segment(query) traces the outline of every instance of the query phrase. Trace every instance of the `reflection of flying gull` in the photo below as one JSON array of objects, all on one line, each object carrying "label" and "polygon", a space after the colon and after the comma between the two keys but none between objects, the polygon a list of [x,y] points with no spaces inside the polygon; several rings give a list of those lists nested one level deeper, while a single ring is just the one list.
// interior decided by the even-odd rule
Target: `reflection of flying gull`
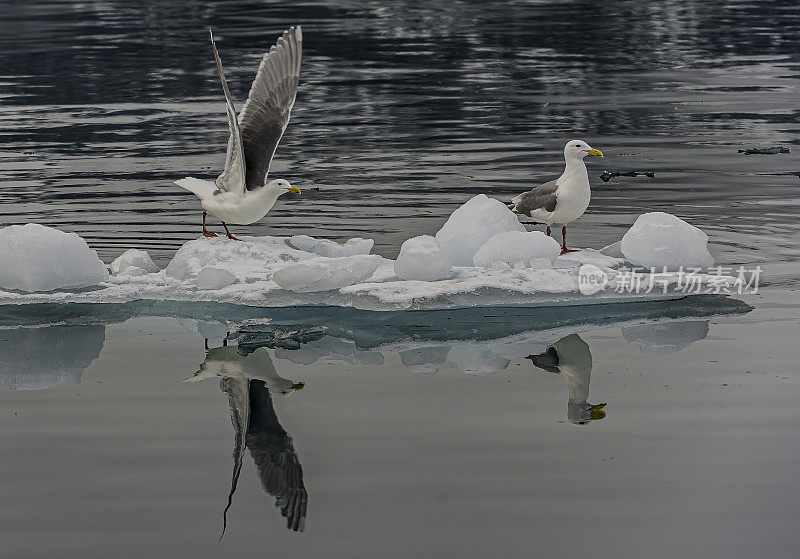
[{"label": "reflection of flying gull", "polygon": [[205,226],[206,212],[210,212],[221,220],[228,237],[235,240],[225,222],[242,225],[251,224],[263,218],[276,202],[278,197],[288,191],[296,193],[301,191],[282,179],[266,181],[273,155],[289,121],[290,113],[295,101],[302,56],[302,32],[299,26],[285,31],[278,41],[263,57],[246,102],[237,116],[212,34],[211,43],[226,102],[230,133],[224,170],[214,182],[188,177],[175,181],[177,185],[194,193],[201,201],[203,208],[203,236],[216,237],[214,233],[207,231]]},{"label": "reflection of flying gull", "polygon": [[228,396],[235,439],[233,456],[234,466],[228,501],[223,516],[223,535],[226,527],[227,515],[237,486],[245,448],[249,448],[264,490],[276,498],[276,505],[287,520],[287,528],[296,531],[303,531],[307,507],[307,494],[303,481],[302,467],[293,446],[293,440],[279,423],[272,402],[271,391],[286,395],[305,386],[302,382],[295,383],[278,375],[266,348],[260,348],[245,357],[239,354],[235,346],[210,349],[199,371],[188,381],[195,381],[217,376],[221,377],[220,388]]},{"label": "reflection of flying gull", "polygon": [[550,226],[555,223],[563,224],[562,233],[562,254],[574,251],[566,247],[566,224],[576,220],[584,213],[588,206],[591,194],[587,170],[583,160],[586,155],[603,156],[601,151],[593,148],[581,140],[570,140],[564,148],[565,170],[561,176],[513,198],[509,207],[514,212],[534,219],[534,223],[543,223],[547,225],[546,234],[550,236]]},{"label": "reflection of flying gull", "polygon": [[561,339],[547,349],[544,353],[528,356],[535,366],[553,373],[559,373],[567,382],[569,394],[567,417],[570,423],[582,425],[594,420],[603,419],[606,415],[603,409],[607,403],[592,405],[587,402],[592,368],[592,358],[589,347],[583,339],[575,333]]}]

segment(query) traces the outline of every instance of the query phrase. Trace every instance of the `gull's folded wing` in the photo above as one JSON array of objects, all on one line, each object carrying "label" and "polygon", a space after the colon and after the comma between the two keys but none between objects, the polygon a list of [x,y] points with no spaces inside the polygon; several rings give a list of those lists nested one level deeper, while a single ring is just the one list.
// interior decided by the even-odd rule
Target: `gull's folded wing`
[{"label": "gull's folded wing", "polygon": [[285,31],[274,46],[264,55],[253,83],[248,98],[239,115],[239,123],[246,166],[246,190],[253,190],[264,186],[274,152],[289,122],[291,109],[294,105],[299,78],[302,55],[302,28],[298,26]]}]

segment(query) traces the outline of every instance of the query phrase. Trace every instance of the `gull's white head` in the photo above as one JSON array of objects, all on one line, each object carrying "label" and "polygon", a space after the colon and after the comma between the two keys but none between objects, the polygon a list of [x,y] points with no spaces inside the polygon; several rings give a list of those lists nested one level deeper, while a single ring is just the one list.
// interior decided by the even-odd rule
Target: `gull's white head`
[{"label": "gull's white head", "polygon": [[281,179],[276,179],[268,182],[265,187],[267,190],[275,192],[280,195],[286,192],[291,192],[297,194],[301,192],[299,188],[291,185],[288,181]]},{"label": "gull's white head", "polygon": [[564,152],[565,159],[582,159],[587,155],[591,155],[601,157],[603,157],[603,153],[599,150],[593,148],[585,142],[581,140],[571,140],[565,145]]}]

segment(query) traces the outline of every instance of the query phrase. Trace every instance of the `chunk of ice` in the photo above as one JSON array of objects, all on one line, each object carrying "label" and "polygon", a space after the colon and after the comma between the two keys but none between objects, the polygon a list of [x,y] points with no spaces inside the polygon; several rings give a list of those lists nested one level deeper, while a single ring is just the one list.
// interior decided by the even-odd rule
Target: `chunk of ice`
[{"label": "chunk of ice", "polygon": [[343,245],[328,239],[320,239],[305,235],[295,235],[287,240],[288,246],[304,251],[327,257],[340,257],[351,256],[370,253],[374,245],[374,239],[354,238],[347,240]]},{"label": "chunk of ice", "polygon": [[0,288],[28,292],[38,292],[89,287],[108,281],[109,277],[108,270],[97,254],[80,236],[38,224],[30,223],[25,225],[13,225],[0,230]]},{"label": "chunk of ice", "polygon": [[447,278],[451,272],[451,265],[444,256],[438,243],[434,237],[427,235],[423,235],[406,240],[402,245],[394,267],[395,274],[399,277],[406,280],[415,280],[432,281]]},{"label": "chunk of ice", "polygon": [[474,265],[489,268],[496,262],[502,262],[514,268],[520,261],[524,267],[529,266],[532,260],[547,259],[552,263],[560,253],[560,246],[556,240],[538,231],[527,232],[519,231],[510,231],[496,234],[484,243],[476,253],[473,259]]},{"label": "chunk of ice", "polygon": [[232,285],[236,281],[236,277],[230,272],[221,268],[208,266],[202,269],[197,276],[197,287],[202,290],[219,289]]},{"label": "chunk of ice", "polygon": [[274,237],[245,237],[243,242],[229,240],[225,238],[201,238],[186,242],[178,251],[165,269],[166,275],[182,281],[194,279],[202,269],[211,266],[228,270],[242,283],[266,279],[276,271],[290,263],[314,257],[311,254],[289,247],[284,238]]},{"label": "chunk of ice", "polygon": [[158,265],[155,265],[147,251],[138,249],[129,249],[116,258],[110,265],[111,272],[116,275],[120,274],[129,275],[139,275],[141,274],[128,272],[127,269],[133,267],[145,270],[145,273],[154,273],[159,271]]},{"label": "chunk of ice", "polygon": [[290,265],[275,272],[272,279],[281,287],[291,291],[303,293],[335,290],[365,281],[375,272],[381,262],[380,256],[374,255],[357,255],[346,257],[311,260]]},{"label": "chunk of ice", "polygon": [[511,231],[525,232],[525,228],[518,220],[516,215],[501,202],[495,199],[489,198],[484,193],[475,196],[454,211],[441,229],[436,233],[436,239],[439,243],[444,255],[453,266],[472,266],[474,255],[483,244],[496,234]]},{"label": "chunk of ice", "polygon": [[707,247],[708,237],[704,232],[675,216],[664,212],[651,212],[639,216],[631,228],[626,232],[621,241],[621,251],[629,262],[637,266],[674,269],[681,267],[690,268],[707,268],[714,265],[714,260]]}]

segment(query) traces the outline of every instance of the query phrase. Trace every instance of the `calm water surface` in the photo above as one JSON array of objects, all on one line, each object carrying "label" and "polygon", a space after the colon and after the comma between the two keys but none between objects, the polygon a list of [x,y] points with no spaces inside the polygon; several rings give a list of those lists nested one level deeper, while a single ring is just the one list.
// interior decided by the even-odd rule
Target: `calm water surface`
[{"label": "calm water surface", "polygon": [[[0,2],[0,225],[38,221],[82,234],[107,262],[128,247],[146,248],[161,264],[199,231],[200,209],[194,197],[170,183],[186,175],[215,177],[223,163],[228,123],[206,36],[213,25],[234,97],[242,103],[263,50],[290,24],[303,24],[305,59],[297,103],[272,171],[304,189],[302,197],[284,197],[261,223],[241,229],[243,234],[375,238],[377,252],[394,258],[404,238],[436,231],[455,207],[481,191],[502,199],[560,174],[564,141],[580,136],[607,155],[591,162],[592,206],[569,230],[574,245],[600,247],[616,241],[641,212],[673,212],[709,232],[712,252],[723,265],[760,264],[765,270],[763,291],[742,303],[712,299],[588,310],[492,309],[446,313],[376,314],[331,310],[277,310],[137,305],[0,308],[0,553],[1,557],[218,556],[236,553],[312,557],[560,557],[795,557],[800,515],[797,365],[800,183],[800,8],[795,1],[527,2],[166,2]],[[598,180],[603,171],[653,171],[656,176]],[[745,156],[739,148],[791,147],[790,154]],[[229,497],[226,534],[218,543]]]}]

